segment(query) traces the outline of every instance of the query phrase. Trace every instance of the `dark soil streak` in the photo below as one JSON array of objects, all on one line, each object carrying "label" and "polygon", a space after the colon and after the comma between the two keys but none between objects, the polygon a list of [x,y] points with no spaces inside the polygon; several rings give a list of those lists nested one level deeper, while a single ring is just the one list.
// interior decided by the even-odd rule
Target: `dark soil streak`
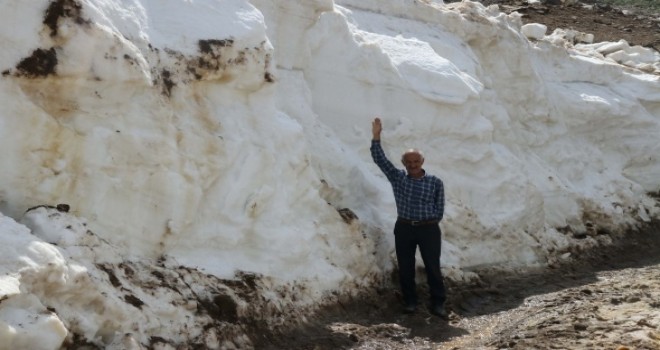
[{"label": "dark soil streak", "polygon": [[113,270],[105,264],[96,264],[97,268],[98,268],[103,271],[108,275],[110,283],[116,288],[118,288],[122,287],[122,285],[118,278],[116,276]]},{"label": "dark soil streak", "polygon": [[214,47],[224,48],[233,46],[234,40],[232,39],[225,39],[221,40],[215,39],[211,39],[207,40],[199,40],[198,45],[200,52],[210,54],[214,52]]},{"label": "dark soil streak", "polygon": [[24,76],[30,78],[45,77],[56,74],[56,68],[58,61],[56,51],[53,47],[47,50],[39,48],[39,49],[34,50],[30,56],[20,61],[16,67],[18,76]]},{"label": "dark soil streak", "polygon": [[50,30],[50,37],[57,37],[58,33],[59,18],[72,18],[76,23],[80,24],[87,23],[82,17],[82,5],[75,0],[58,0],[50,3],[44,17],[43,24],[47,26]]},{"label": "dark soil streak", "polygon": [[212,300],[204,299],[200,300],[198,306],[199,311],[206,312],[209,316],[217,321],[223,321],[235,324],[238,322],[238,306],[231,296],[222,294],[215,295]]},{"label": "dark soil streak", "polygon": [[144,302],[135,296],[130,294],[124,296],[124,300],[128,303],[134,306],[139,309],[144,305]]}]

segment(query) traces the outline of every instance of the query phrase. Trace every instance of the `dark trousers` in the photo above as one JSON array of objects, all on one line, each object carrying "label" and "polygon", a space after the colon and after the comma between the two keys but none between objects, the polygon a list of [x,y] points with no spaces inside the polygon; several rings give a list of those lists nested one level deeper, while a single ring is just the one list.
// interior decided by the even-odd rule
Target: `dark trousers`
[{"label": "dark trousers", "polygon": [[424,263],[430,295],[430,300],[432,305],[443,305],[446,299],[446,293],[440,266],[441,238],[441,231],[438,224],[434,224],[419,226],[414,226],[403,222],[397,221],[394,228],[395,240],[395,246],[399,270],[400,285],[405,303],[417,305],[417,297],[415,279],[415,255],[418,245]]}]

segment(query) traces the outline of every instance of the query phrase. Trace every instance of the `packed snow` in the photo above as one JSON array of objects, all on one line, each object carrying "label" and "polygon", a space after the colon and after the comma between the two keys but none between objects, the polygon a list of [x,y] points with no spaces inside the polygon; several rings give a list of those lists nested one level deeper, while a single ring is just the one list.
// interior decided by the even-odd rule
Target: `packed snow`
[{"label": "packed snow", "polygon": [[621,42],[594,43],[590,35],[562,29],[549,34],[543,25],[523,25],[520,16],[468,1],[443,5],[442,1],[388,0],[319,0],[299,2],[280,0],[7,0],[0,3],[0,140],[2,148],[0,186],[0,349],[57,349],[73,344],[90,344],[108,349],[176,348],[179,344],[196,344],[210,349],[251,347],[240,322],[257,319],[274,328],[305,320],[303,314],[342,295],[353,294],[387,280],[394,265],[392,230],[396,214],[390,185],[369,157],[371,120],[378,115],[384,122],[383,146],[393,161],[408,147],[424,151],[426,171],[444,179],[446,196],[442,260],[445,278],[467,281],[479,267],[515,268],[542,265],[573,258],[577,250],[610,243],[612,234],[621,234],[659,217],[660,208],[652,195],[660,190],[660,118],[660,55],[655,51]]}]

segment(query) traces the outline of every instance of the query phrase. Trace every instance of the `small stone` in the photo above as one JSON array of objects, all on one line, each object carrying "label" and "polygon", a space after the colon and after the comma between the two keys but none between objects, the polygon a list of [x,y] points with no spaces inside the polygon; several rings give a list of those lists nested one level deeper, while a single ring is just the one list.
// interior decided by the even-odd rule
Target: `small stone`
[{"label": "small stone", "polygon": [[650,331],[648,334],[649,338],[653,339],[657,341],[660,341],[660,333],[654,331]]},{"label": "small stone", "polygon": [[573,325],[573,326],[576,331],[583,331],[587,329],[588,327],[589,326],[583,323],[577,323]]}]

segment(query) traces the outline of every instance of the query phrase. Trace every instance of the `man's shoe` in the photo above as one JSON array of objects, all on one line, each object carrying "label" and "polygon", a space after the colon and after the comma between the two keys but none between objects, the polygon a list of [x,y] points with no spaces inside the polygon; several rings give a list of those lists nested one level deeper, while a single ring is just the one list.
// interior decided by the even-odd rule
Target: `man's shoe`
[{"label": "man's shoe", "polygon": [[403,313],[408,314],[410,314],[415,313],[416,309],[416,305],[414,304],[407,304],[403,309]]},{"label": "man's shoe", "polygon": [[448,313],[447,313],[442,305],[432,305],[430,309],[430,313],[434,315],[439,317],[444,320],[448,320]]}]

